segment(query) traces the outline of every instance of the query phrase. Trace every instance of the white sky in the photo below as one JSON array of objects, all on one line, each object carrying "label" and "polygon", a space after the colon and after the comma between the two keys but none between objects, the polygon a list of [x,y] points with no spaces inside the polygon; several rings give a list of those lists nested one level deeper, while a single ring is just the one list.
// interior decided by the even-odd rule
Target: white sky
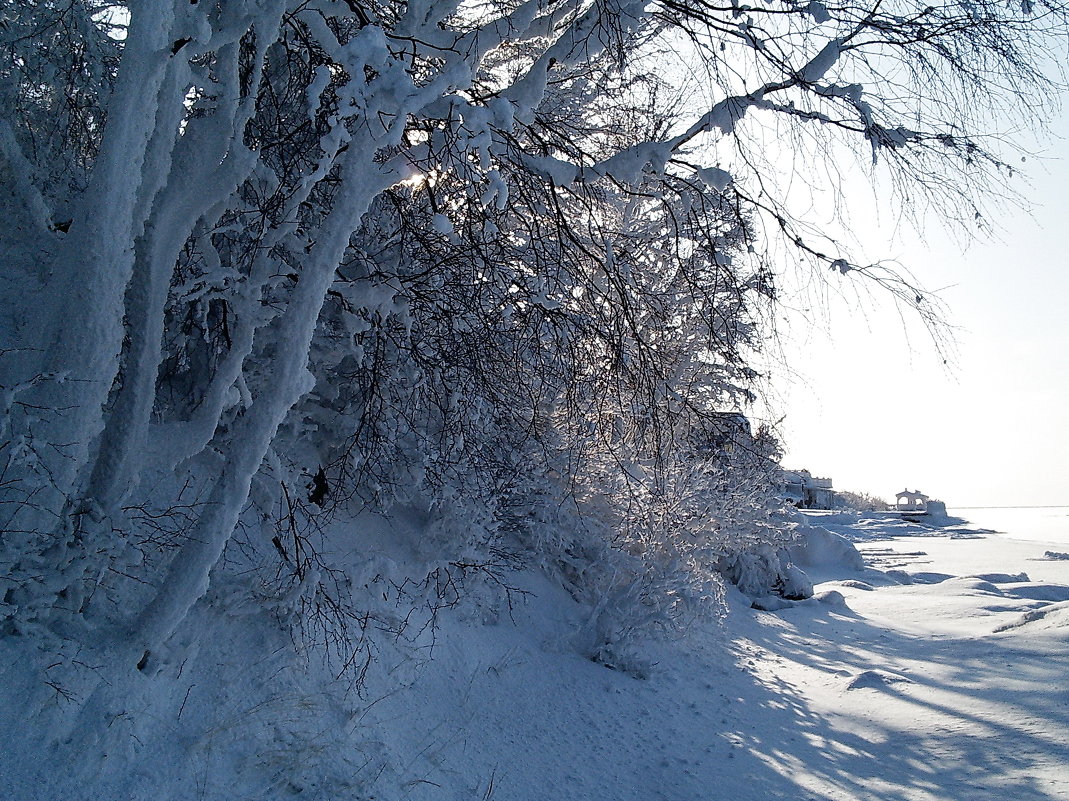
[{"label": "white sky", "polygon": [[[914,235],[869,250],[907,264],[928,290],[936,290],[951,309],[951,322],[958,327],[956,363],[947,369],[920,325],[905,326],[888,300],[862,314],[841,298],[830,298],[827,311],[815,312],[816,326],[807,328],[796,319],[783,330],[786,361],[796,377],[777,380],[774,416],[787,415],[779,428],[787,451],[783,464],[833,478],[836,488],[866,491],[888,499],[906,486],[945,500],[950,507],[980,505],[1069,505],[1069,313],[1069,227],[1064,198],[1069,182],[1069,118],[1063,117],[1053,129],[1062,139],[1047,147],[1051,160],[1024,164],[1031,185],[1022,182],[1017,188],[1034,206],[1033,213],[1009,211],[1004,217],[999,242],[973,242],[965,253],[933,220],[927,224],[927,245]],[[858,238],[886,241],[887,235],[858,228]]]}]

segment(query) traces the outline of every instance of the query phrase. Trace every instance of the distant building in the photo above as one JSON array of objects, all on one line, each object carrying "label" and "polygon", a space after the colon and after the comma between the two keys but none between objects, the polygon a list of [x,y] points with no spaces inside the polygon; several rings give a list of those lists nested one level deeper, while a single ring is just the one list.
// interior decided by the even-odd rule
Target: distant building
[{"label": "distant building", "polygon": [[927,511],[927,506],[930,499],[918,490],[912,490],[904,489],[903,491],[896,494],[896,510],[902,511],[923,512]]},{"label": "distant building", "polygon": [[783,470],[783,476],[784,496],[788,502],[799,508],[812,509],[831,509],[835,507],[836,494],[833,488],[832,479],[812,476],[808,470]]}]

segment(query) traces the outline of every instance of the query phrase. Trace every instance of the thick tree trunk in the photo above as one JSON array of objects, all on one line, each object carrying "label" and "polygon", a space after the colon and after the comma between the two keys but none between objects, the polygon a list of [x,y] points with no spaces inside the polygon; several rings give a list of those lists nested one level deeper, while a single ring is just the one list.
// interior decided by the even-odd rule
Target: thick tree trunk
[{"label": "thick tree trunk", "polygon": [[103,410],[118,369],[124,334],[124,296],[134,264],[134,242],[142,229],[147,211],[142,205],[144,177],[152,168],[144,162],[155,128],[171,54],[169,49],[173,10],[171,0],[145,0],[133,9],[127,42],[123,54],[116,91],[110,101],[108,119],[89,185],[80,199],[68,233],[52,268],[50,296],[56,300],[53,310],[43,309],[42,318],[52,320],[38,344],[42,352],[39,373],[50,377],[39,382],[21,398],[24,408],[38,410],[13,419],[12,434],[31,445],[37,460],[8,465],[6,491],[29,496],[8,525],[29,534],[50,532],[63,525],[64,507],[71,500],[79,475],[87,463],[90,446],[103,428]]},{"label": "thick tree trunk", "polygon": [[[242,144],[242,134],[254,101],[240,102],[237,46],[232,44],[220,50],[216,61],[228,68],[217,70],[230,81],[218,91],[222,97],[211,117],[190,119],[176,147],[172,135],[171,152],[160,152],[160,167],[169,176],[155,200],[143,234],[138,238],[133,278],[126,296],[128,350],[122,380],[103,432],[86,495],[100,510],[111,514],[139,481],[161,358],[165,308],[175,262],[200,218],[228,198],[253,169],[257,158]],[[181,116],[166,121],[166,131],[177,131]]]},{"label": "thick tree trunk", "polygon": [[314,385],[307,367],[308,355],[321,307],[348,245],[350,235],[376,195],[392,182],[386,171],[374,164],[375,142],[352,142],[340,179],[340,189],[333,208],[301,272],[298,283],[284,313],[260,333],[277,345],[277,358],[271,363],[270,380],[260,387],[252,403],[229,433],[226,459],[204,510],[180,550],[176,553],[164,579],[153,598],[136,621],[131,640],[139,657],[167,640],[208,587],[210,572],[219,560],[248,498],[251,483],[263,460],[280,424],[296,402]]}]

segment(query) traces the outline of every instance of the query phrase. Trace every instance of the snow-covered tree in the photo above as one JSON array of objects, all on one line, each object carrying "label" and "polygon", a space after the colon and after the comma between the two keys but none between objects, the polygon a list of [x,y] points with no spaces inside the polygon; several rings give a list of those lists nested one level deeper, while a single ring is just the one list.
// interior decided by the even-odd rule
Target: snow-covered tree
[{"label": "snow-covered tree", "polygon": [[[120,662],[135,664],[169,638],[203,593],[250,500],[261,514],[281,495],[317,508],[341,502],[420,504],[425,512],[517,499],[533,472],[579,496],[597,494],[596,465],[659,472],[719,408],[733,407],[750,391],[746,352],[761,341],[760,308],[775,297],[775,241],[847,280],[872,278],[930,318],[926,297],[882,267],[860,265],[791,209],[772,178],[780,151],[818,160],[841,141],[890,174],[902,195],[972,219],[1004,166],[973,133],[987,108],[1039,111],[1050,88],[1039,57],[1064,30],[1065,11],[1058,3],[944,2],[712,4],[699,0],[515,0],[499,3],[241,0],[4,2],[0,3],[0,174],[4,180],[0,457],[0,586],[6,630],[78,632],[87,615],[102,614],[121,632]],[[672,92],[679,70],[663,67],[665,50],[688,51],[707,77],[705,100]],[[273,550],[309,584],[296,544],[277,539]],[[485,531],[509,515],[488,506]],[[121,576],[133,576],[128,592],[108,595]]]}]

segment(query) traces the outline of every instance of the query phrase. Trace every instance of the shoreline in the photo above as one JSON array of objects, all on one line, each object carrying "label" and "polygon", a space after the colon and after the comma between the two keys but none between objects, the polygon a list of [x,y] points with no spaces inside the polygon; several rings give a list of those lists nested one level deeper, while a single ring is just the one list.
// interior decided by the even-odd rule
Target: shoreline
[{"label": "shoreline", "polygon": [[1062,553],[1057,549],[1066,547],[1061,543],[1005,537],[995,533],[982,533],[971,537],[941,535],[915,537],[902,536],[856,542],[859,551],[866,557],[881,549],[897,552],[903,564],[915,564],[955,575],[966,575],[977,572],[1027,573],[1032,580],[1057,581],[1069,584],[1069,560],[1046,557],[1047,552]]},{"label": "shoreline", "polygon": [[[814,513],[801,512],[804,524],[826,529],[849,540],[874,568],[909,569],[928,570],[955,575],[968,575],[978,573],[1027,573],[1030,579],[1069,584],[1069,560],[1047,555],[1069,553],[1069,543],[1057,539],[1035,538],[980,526],[975,522],[953,514],[940,519],[941,525],[904,520],[878,513]],[[888,551],[898,556],[891,560]]]}]

